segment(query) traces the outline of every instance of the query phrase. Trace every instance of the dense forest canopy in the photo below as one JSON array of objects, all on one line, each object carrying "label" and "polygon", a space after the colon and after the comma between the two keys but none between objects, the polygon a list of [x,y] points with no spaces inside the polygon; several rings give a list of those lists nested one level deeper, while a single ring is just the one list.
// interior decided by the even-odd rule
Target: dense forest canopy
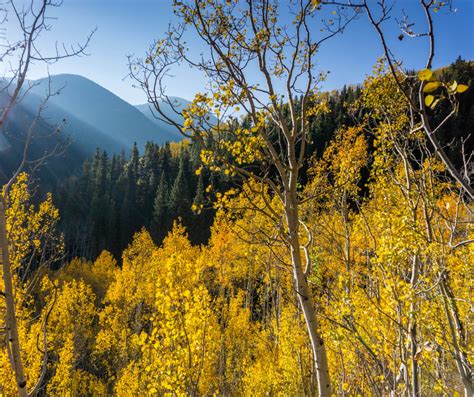
[{"label": "dense forest canopy", "polygon": [[[368,2],[294,1],[299,10],[290,28],[279,21],[278,2],[228,0],[174,1],[175,12],[181,23],[171,28],[164,39],[155,43],[145,58],[130,62],[131,75],[149,97],[149,102],[168,125],[188,137],[180,143],[147,143],[141,152],[136,144],[119,155],[101,146],[74,174],[58,172],[61,178],[38,180],[37,170],[57,154],[56,147],[35,146],[35,129],[26,131],[23,154],[0,193],[1,280],[0,285],[0,396],[343,396],[472,396],[474,388],[472,273],[474,237],[471,186],[474,117],[474,63],[460,58],[440,70],[432,70],[430,58],[425,69],[407,72],[391,57],[389,48],[362,84],[331,92],[319,92],[321,75],[313,76],[317,48],[365,11],[375,29],[391,15],[384,2],[377,3],[382,13],[376,16]],[[170,66],[178,62],[192,64],[207,72],[211,90],[197,95],[171,119],[159,109],[173,104],[162,87]],[[20,79],[11,79],[14,89],[2,111],[2,125],[17,104],[24,61],[43,60],[32,43],[44,21],[44,8],[38,9],[39,25],[24,24],[31,11],[17,14],[33,54],[21,52]],[[327,26],[325,40],[315,40],[307,25],[323,6],[331,6],[340,27]],[[192,59],[181,40],[188,28],[209,48],[211,58]],[[420,0],[428,18],[451,3]],[[263,73],[266,86],[248,85],[253,73]],[[278,96],[273,84],[286,79],[287,93]],[[84,46],[63,56],[82,54]],[[430,23],[427,37],[434,41]],[[411,25],[402,25],[405,36]],[[254,61],[258,69],[246,68]]]},{"label": "dense forest canopy", "polygon": [[[58,229],[68,236],[67,223],[78,224],[78,218],[93,226],[79,230],[88,256],[94,254],[94,260],[75,258],[56,271],[41,271],[32,296],[40,300],[20,302],[21,328],[28,377],[35,378],[41,359],[35,345],[48,318],[47,344],[50,354],[45,392],[49,395],[77,394],[104,395],[136,395],[172,392],[178,394],[256,394],[311,395],[315,387],[310,350],[289,277],[284,248],[262,244],[264,234],[273,232],[260,213],[242,206],[252,189],[244,184],[242,192],[233,197],[214,214],[214,209],[192,214],[192,203],[208,202],[210,194],[202,190],[212,178],[207,171],[194,175],[201,164],[192,146],[160,146],[150,143],[141,157],[135,147],[129,159],[100,152],[84,165],[83,175],[66,183],[65,190],[88,206],[81,213],[67,197],[59,199],[64,208],[60,216],[50,198],[37,208],[31,206],[26,174],[17,181],[11,193],[12,206],[7,215],[9,229],[23,237],[11,249],[15,265],[21,269],[32,251],[58,255],[65,246]],[[473,259],[472,250],[464,241],[473,237],[465,210],[438,161],[427,154],[423,136],[409,138],[418,160],[406,168],[394,145],[403,145],[403,130],[388,131],[381,127],[367,134],[360,125],[333,121],[335,127],[322,154],[315,156],[307,172],[305,190],[316,192],[317,200],[303,207],[304,216],[314,237],[309,252],[315,269],[310,278],[312,293],[318,297],[324,320],[322,326],[330,348],[329,361],[339,393],[364,395],[382,393],[395,385],[400,391],[407,386],[403,378],[412,368],[403,362],[411,350],[407,328],[416,317],[417,335],[416,364],[423,369],[420,388],[440,396],[463,388],[456,367],[454,340],[464,360],[468,360],[470,337],[469,271]],[[119,218],[128,210],[135,210],[123,224],[137,232],[128,248],[116,259],[106,251],[96,255],[102,244],[114,247],[122,229],[112,222],[115,210]],[[388,77],[370,77],[353,105],[367,109],[378,86],[390,84]],[[414,254],[419,268],[415,292],[409,284]],[[212,184],[227,193],[230,181],[224,176],[214,176]],[[11,372],[5,364],[2,379],[13,381]],[[200,241],[213,221],[208,242]],[[122,200],[118,206],[112,206],[114,194]],[[13,383],[7,383],[3,390],[14,390]],[[451,70],[466,65],[458,60]],[[137,200],[127,208],[126,200]],[[26,218],[18,218],[18,214],[32,214]],[[395,142],[390,134],[398,134]]]},{"label": "dense forest canopy", "polygon": [[[64,179],[57,184],[54,200],[61,213],[60,230],[65,233],[68,257],[78,256],[93,259],[105,248],[119,258],[122,251],[131,241],[133,234],[145,226],[158,245],[171,229],[174,220],[181,219],[193,244],[207,243],[214,215],[212,204],[216,192],[223,192],[240,183],[233,181],[223,172],[211,173],[205,168],[197,176],[195,171],[203,167],[200,156],[202,145],[195,141],[190,145],[186,142],[180,145],[174,143],[159,146],[149,141],[141,155],[136,145],[130,149],[130,156],[109,154],[106,150],[98,148],[94,156],[85,162],[79,175]],[[307,159],[320,158],[338,129],[355,125],[360,113],[352,107],[361,94],[361,86],[344,86],[341,90],[327,93],[329,112],[316,115],[309,122],[310,143],[307,148]],[[470,90],[462,96],[457,116],[440,130],[440,136],[453,162],[461,168],[462,160],[460,143],[466,132],[474,130],[473,105],[473,95]],[[474,65],[459,58],[450,66],[437,71],[445,81],[456,80],[471,84],[474,79]],[[363,171],[362,188],[365,184],[370,167],[370,161]],[[368,133],[369,158],[373,152],[373,137]],[[464,150],[468,153],[473,151],[472,139],[467,141]],[[193,205],[204,205],[205,209],[199,213],[191,209]],[[306,169],[301,176],[301,184],[306,185],[308,177]],[[234,129],[248,122],[244,119],[234,121]],[[446,110],[441,107],[435,111],[439,119]],[[359,195],[368,193],[364,188]]]}]

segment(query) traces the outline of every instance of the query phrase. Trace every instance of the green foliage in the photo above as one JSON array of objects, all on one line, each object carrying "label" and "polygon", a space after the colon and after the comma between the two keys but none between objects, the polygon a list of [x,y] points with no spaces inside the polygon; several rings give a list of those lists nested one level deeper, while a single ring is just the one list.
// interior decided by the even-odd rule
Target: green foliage
[{"label": "green foliage", "polygon": [[106,152],[97,150],[93,158],[84,164],[82,175],[78,178],[71,178],[64,182],[56,201],[63,215],[62,228],[66,235],[67,252],[71,256],[95,258],[104,248],[118,256],[130,242],[133,234],[145,226],[159,244],[170,230],[174,220],[180,218],[189,229],[190,236],[193,242],[202,243],[207,240],[213,217],[213,210],[204,210],[199,216],[201,227],[194,228],[195,217],[191,220],[191,206],[198,193],[204,204],[202,185],[211,183],[209,174],[202,175],[201,192],[198,192],[198,178],[193,171],[200,165],[190,160],[190,151],[197,151],[193,145],[180,148],[167,144],[161,147],[152,143],[148,143],[142,156],[135,145],[132,149],[130,158],[126,159],[125,155],[113,155],[111,160]]}]

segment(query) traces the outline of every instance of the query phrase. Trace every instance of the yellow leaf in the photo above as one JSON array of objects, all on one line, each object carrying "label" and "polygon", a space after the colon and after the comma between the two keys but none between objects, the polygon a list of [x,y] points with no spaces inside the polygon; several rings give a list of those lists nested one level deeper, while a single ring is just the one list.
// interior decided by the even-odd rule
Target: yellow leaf
[{"label": "yellow leaf", "polygon": [[462,93],[466,91],[469,87],[468,86],[463,84],[459,84],[457,87],[457,93]]},{"label": "yellow leaf", "polygon": [[428,82],[425,86],[423,90],[425,93],[429,93],[434,91],[439,88],[440,84],[439,82]]},{"label": "yellow leaf", "polygon": [[425,98],[425,105],[427,106],[431,106],[431,104],[432,104],[434,100],[434,96],[432,95],[427,95]]},{"label": "yellow leaf", "polygon": [[422,69],[418,74],[420,80],[425,81],[430,80],[430,79],[432,76],[432,71],[428,69]]}]

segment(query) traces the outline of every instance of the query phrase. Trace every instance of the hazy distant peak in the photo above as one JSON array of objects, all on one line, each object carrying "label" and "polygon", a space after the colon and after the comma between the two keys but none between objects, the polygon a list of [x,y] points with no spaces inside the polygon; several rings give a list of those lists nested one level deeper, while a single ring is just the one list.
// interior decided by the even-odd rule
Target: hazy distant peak
[{"label": "hazy distant peak", "polygon": [[112,92],[93,81],[80,75],[72,74],[58,74],[45,78],[33,81],[31,101],[31,108],[39,103],[33,99],[35,95],[40,98],[46,94],[47,84],[51,84],[52,91],[60,90],[59,95],[50,96],[45,114],[50,122],[56,122],[73,118],[75,122],[72,126],[68,123],[65,132],[71,135],[76,141],[80,140],[115,152],[118,148],[129,149],[136,141],[140,149],[144,147],[147,141],[154,141],[158,143],[169,141],[178,141],[182,139],[173,128],[157,120],[151,120],[138,109]]}]

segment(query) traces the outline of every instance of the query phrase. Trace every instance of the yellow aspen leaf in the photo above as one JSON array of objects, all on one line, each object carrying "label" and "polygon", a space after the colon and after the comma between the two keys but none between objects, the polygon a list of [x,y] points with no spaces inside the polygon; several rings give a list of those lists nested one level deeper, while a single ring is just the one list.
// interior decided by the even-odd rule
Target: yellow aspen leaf
[{"label": "yellow aspen leaf", "polygon": [[434,100],[434,96],[432,95],[427,95],[425,98],[425,105],[427,106],[431,106]]},{"label": "yellow aspen leaf", "polygon": [[418,74],[419,79],[423,81],[429,81],[432,76],[432,71],[428,69],[422,69]]},{"label": "yellow aspen leaf", "polygon": [[426,93],[430,93],[436,90],[440,87],[440,83],[436,81],[434,82],[428,82],[425,86],[423,90]]},{"label": "yellow aspen leaf", "polygon": [[463,84],[459,84],[457,87],[457,93],[461,93],[465,92],[469,88],[468,86]]}]

